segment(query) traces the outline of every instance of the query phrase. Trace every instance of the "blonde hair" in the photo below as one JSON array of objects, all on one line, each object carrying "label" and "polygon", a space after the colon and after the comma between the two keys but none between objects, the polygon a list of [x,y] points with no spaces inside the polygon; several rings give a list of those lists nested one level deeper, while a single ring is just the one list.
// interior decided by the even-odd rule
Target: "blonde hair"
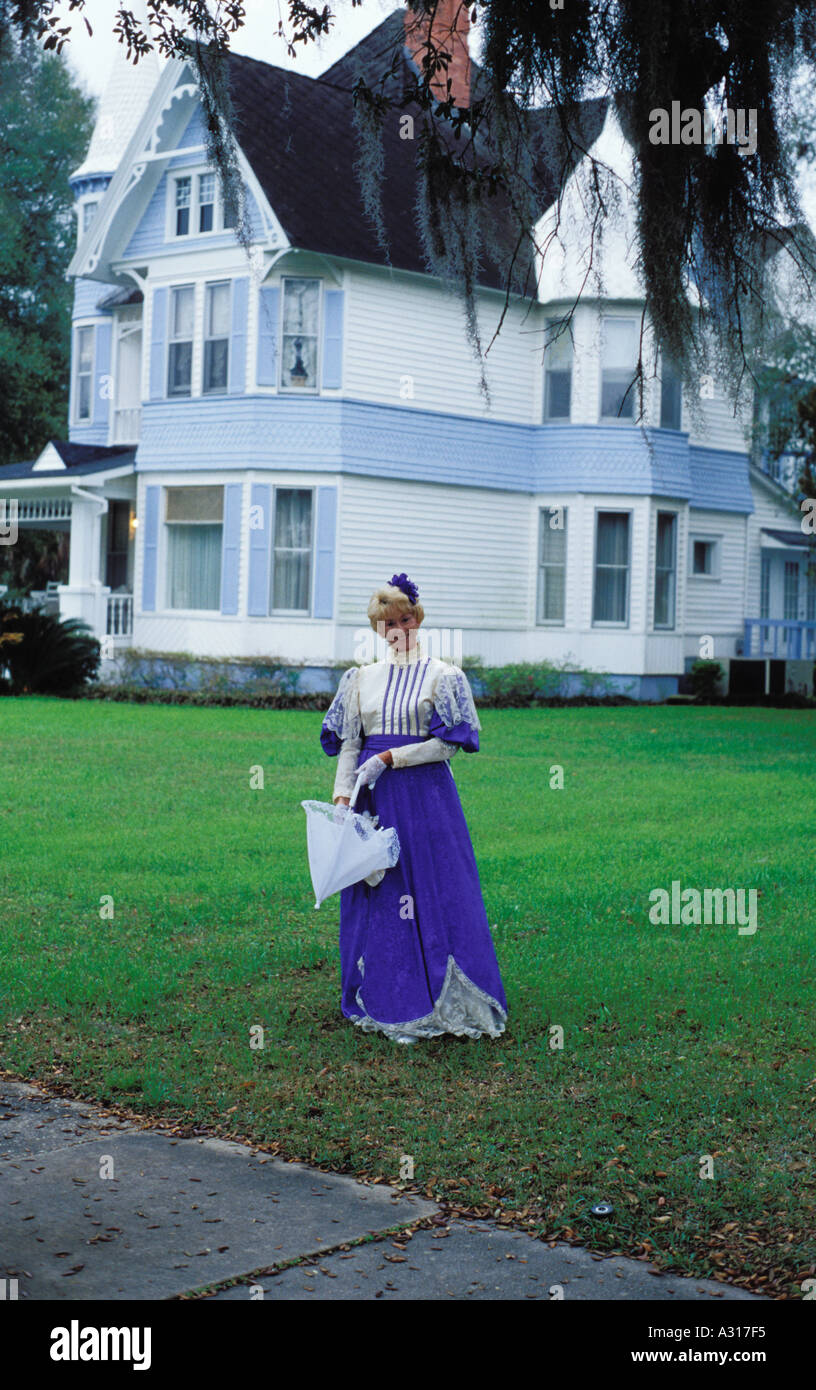
[{"label": "blonde hair", "polygon": [[376,632],[378,628],[378,623],[383,622],[396,610],[400,615],[413,613],[419,626],[424,618],[424,609],[419,602],[414,604],[402,590],[390,584],[385,584],[377,589],[372,595],[368,605],[367,614],[372,629]]}]

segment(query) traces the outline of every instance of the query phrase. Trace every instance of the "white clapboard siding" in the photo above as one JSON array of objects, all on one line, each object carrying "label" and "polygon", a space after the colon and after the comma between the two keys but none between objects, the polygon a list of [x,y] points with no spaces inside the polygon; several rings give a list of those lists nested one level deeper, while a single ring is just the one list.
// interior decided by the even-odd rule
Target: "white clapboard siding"
[{"label": "white clapboard siding", "polygon": [[[346,274],[346,319],[344,331],[344,396],[390,405],[528,423],[534,422],[543,339],[541,315],[534,305],[531,315],[517,305],[510,305],[500,332],[486,359],[486,375],[492,398],[489,413],[479,389],[479,369],[467,339],[461,300],[435,282],[406,274],[354,267]],[[480,294],[480,323],[483,351],[488,347],[499,322],[504,301],[500,294]]]},{"label": "white clapboard siding", "polygon": [[513,628],[527,625],[530,559],[529,546],[531,500],[529,495],[352,477],[344,477],[341,485],[339,531],[338,622],[366,626],[366,607],[373,589],[403,571],[418,584],[428,626]]},{"label": "white clapboard siding", "polygon": [[745,453],[749,451],[749,440],[746,436],[745,416],[735,415],[733,406],[715,384],[714,399],[700,399],[698,403],[700,414],[695,418],[687,398],[684,404],[684,427],[689,430],[690,443],[705,447],[722,449]]},{"label": "white clapboard siding", "polygon": [[[742,631],[746,574],[746,517],[740,514],[691,509],[689,513],[685,583],[686,593],[686,634],[736,634]],[[695,537],[720,537],[720,576],[717,580],[689,575],[691,543]]]}]

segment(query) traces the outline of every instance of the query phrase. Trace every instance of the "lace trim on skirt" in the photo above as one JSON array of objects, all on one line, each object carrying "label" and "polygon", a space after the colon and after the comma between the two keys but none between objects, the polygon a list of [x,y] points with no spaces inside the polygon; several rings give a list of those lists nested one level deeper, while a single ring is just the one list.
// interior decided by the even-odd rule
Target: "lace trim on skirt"
[{"label": "lace trim on skirt", "polygon": [[[441,992],[432,1012],[421,1018],[394,1024],[381,1023],[368,1016],[358,989],[355,1000],[364,1013],[362,1017],[351,1020],[365,1032],[381,1032],[390,1038],[405,1037],[430,1038],[448,1033],[476,1038],[483,1036],[498,1037],[505,1031],[506,1013],[497,1001],[473,983],[458,966],[453,955],[449,956],[445,979]],[[357,963],[363,973],[363,958]]]}]

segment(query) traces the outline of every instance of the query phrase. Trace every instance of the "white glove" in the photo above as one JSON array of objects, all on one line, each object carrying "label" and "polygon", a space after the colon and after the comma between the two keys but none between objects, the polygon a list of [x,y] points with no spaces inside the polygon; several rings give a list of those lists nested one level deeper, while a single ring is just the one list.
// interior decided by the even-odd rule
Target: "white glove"
[{"label": "white glove", "polygon": [[356,775],[360,786],[373,786],[379,777],[386,769],[388,765],[380,756],[374,755],[361,765],[357,770]]}]

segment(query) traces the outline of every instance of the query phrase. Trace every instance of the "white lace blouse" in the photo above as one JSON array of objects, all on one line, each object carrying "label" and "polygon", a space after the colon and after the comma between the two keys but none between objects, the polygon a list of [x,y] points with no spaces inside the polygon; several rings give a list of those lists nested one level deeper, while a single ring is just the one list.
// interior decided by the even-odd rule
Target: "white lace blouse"
[{"label": "white lace blouse", "polygon": [[[435,761],[449,761],[462,746],[467,752],[478,749],[477,733],[481,726],[467,678],[459,667],[427,655],[419,642],[409,653],[395,653],[392,648],[384,660],[346,670],[323,722],[321,740],[326,751],[339,754],[332,799],[351,796],[355,784],[358,755],[365,735],[414,735],[425,741],[391,749],[394,769]],[[431,724],[439,733],[450,731],[455,742],[430,733]]]}]

